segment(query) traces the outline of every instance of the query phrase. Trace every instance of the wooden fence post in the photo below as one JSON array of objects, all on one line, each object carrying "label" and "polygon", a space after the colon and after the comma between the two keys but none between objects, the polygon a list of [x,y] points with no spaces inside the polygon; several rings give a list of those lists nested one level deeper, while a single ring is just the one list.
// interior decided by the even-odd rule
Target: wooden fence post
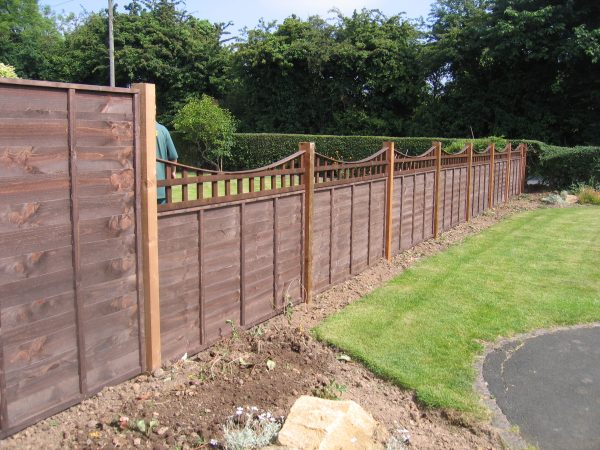
[{"label": "wooden fence post", "polygon": [[488,193],[488,208],[492,208],[494,204],[494,198],[495,190],[494,186],[495,164],[495,143],[490,143],[490,171]]},{"label": "wooden fence post", "polygon": [[159,287],[158,238],[157,197],[156,164],[156,125],[155,84],[137,83],[132,87],[139,90],[140,107],[139,112],[140,134],[139,139],[141,151],[142,211],[143,280],[144,290],[144,316],[146,369],[151,371],[161,366],[160,310]]},{"label": "wooden fence post", "polygon": [[505,203],[508,203],[510,195],[510,183],[511,175],[510,177],[511,166],[511,162],[512,144],[510,141],[507,145],[507,167],[506,179],[505,196]]},{"label": "wooden fence post", "polygon": [[525,192],[526,182],[526,173],[527,151],[527,144],[523,142],[522,147],[522,156],[523,154],[522,163],[521,184],[521,192]]},{"label": "wooden fence post", "polygon": [[313,284],[312,280],[313,274],[313,259],[312,246],[313,240],[312,231],[314,208],[314,174],[315,152],[315,142],[300,142],[299,149],[305,152],[303,156],[304,178],[305,201],[304,210],[304,279],[305,301],[308,305],[312,303],[312,294]]},{"label": "wooden fence post", "polygon": [[435,147],[436,164],[435,169],[435,183],[434,206],[434,238],[437,238],[439,234],[439,214],[440,192],[441,161],[442,151],[441,142],[433,142],[433,146]]},{"label": "wooden fence post", "polygon": [[392,260],[392,246],[393,230],[392,232],[393,219],[392,215],[393,211],[393,193],[394,171],[395,154],[393,141],[384,142],[384,146],[387,146],[387,175],[386,206],[385,243],[385,256],[388,262]]},{"label": "wooden fence post", "polygon": [[472,197],[471,199],[472,185],[472,172],[473,150],[473,144],[472,142],[468,144],[467,152],[468,160],[467,184],[466,207],[466,220],[468,223],[471,219],[471,205]]}]

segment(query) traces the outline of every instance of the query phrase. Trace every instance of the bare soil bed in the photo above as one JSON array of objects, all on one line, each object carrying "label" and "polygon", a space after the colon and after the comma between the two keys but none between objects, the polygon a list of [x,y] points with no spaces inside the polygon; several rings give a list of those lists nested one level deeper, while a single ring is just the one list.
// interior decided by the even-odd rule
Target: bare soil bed
[{"label": "bare soil bed", "polygon": [[[356,400],[393,434],[410,435],[409,447],[421,449],[498,449],[503,447],[497,431],[489,425],[453,412],[426,409],[415,401],[413,393],[377,378],[359,363],[348,361],[337,351],[314,340],[308,331],[325,317],[363,296],[419,259],[438,252],[463,240],[465,236],[476,233],[515,213],[540,207],[539,195],[524,195],[444,234],[438,239],[425,242],[395,257],[391,264],[383,261],[352,279],[318,296],[311,307],[299,306],[247,332],[236,331],[233,337],[193,357],[157,371],[154,375],[146,374],[114,387],[109,387],[82,403],[26,429],[0,443],[1,448],[27,449],[82,448],[211,448],[210,439],[222,442],[222,425],[237,407],[255,406],[278,416],[285,416],[298,395],[305,394]],[[141,433],[136,424],[143,419],[147,430]]]}]

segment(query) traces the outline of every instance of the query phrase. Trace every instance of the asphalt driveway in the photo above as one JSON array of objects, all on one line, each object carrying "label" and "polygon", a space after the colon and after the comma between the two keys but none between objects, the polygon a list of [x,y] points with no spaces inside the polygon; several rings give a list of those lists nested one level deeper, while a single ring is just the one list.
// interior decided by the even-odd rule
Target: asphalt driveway
[{"label": "asphalt driveway", "polygon": [[489,354],[484,362],[483,373],[490,392],[495,398],[497,404],[511,424],[518,426],[522,437],[529,443],[543,450],[600,449],[600,326],[596,327],[558,331],[505,345]]}]

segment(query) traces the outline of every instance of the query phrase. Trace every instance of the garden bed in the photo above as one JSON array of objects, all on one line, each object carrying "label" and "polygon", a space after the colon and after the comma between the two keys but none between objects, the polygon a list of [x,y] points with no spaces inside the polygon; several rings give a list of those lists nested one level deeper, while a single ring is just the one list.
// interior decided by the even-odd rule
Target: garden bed
[{"label": "garden bed", "polygon": [[[409,438],[413,448],[433,449],[454,448],[499,448],[501,444],[495,430],[471,417],[452,412],[426,409],[419,405],[411,391],[401,389],[376,377],[359,363],[348,361],[343,355],[313,339],[308,331],[324,318],[363,296],[419,259],[438,252],[516,212],[538,208],[540,204],[537,196],[522,196],[442,235],[438,240],[425,242],[397,256],[391,265],[383,261],[352,279],[321,294],[311,307],[300,306],[248,332],[236,331],[235,336],[192,358],[177,363],[153,375],[143,375],[115,387],[108,387],[98,394],[82,403],[22,431],[2,442],[2,448],[128,448],[134,446],[142,448],[209,448],[211,439],[222,442],[221,424],[240,406],[255,406],[279,416],[286,415],[298,395],[308,394],[356,400],[391,432]],[[139,430],[142,419],[146,430],[145,434]]]}]

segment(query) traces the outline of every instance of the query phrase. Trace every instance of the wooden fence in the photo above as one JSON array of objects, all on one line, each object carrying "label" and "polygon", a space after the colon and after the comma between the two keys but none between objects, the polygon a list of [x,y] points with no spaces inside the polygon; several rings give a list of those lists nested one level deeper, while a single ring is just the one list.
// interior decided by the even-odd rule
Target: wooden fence
[{"label": "wooden fence", "polygon": [[[313,143],[300,143],[297,152],[270,166],[243,172],[215,172],[156,159],[154,85],[140,84],[128,89],[0,79],[0,438],[78,402],[109,384],[114,384],[186,354],[193,354],[231,333],[234,327],[248,328],[278,314],[376,263],[477,215],[523,191],[526,145],[496,151],[492,144],[483,152],[474,152],[471,145],[454,155],[444,153],[439,142],[418,158],[395,152],[393,142],[384,142],[381,150],[361,161],[343,162],[317,153]],[[156,181],[156,164],[166,164],[167,179]],[[156,186],[165,187],[167,203],[157,205]]]},{"label": "wooden fence", "polygon": [[0,80],[0,438],[74,404],[108,384],[114,384],[140,373],[144,365],[140,271],[142,266],[141,251],[139,177],[135,176],[139,162],[138,91],[54,83]]},{"label": "wooden fence", "polygon": [[316,153],[313,143],[300,143],[298,152],[272,165],[251,171],[219,173],[158,159],[166,167],[167,179],[158,181],[158,186],[166,189],[166,203],[158,206],[158,223],[160,283],[160,337],[154,344],[162,346],[162,360],[172,360],[186,353],[193,354],[231,333],[233,327],[247,328],[283,312],[285,308],[303,301],[311,301],[312,296],[364,270],[384,257],[388,258],[461,223],[522,192],[526,147],[521,143],[514,152],[510,144],[498,152],[492,144],[483,152],[474,152],[471,143],[456,154],[446,154],[436,141],[424,155],[410,157],[395,151],[393,142],[385,142],[381,150],[361,161],[344,162]]}]

